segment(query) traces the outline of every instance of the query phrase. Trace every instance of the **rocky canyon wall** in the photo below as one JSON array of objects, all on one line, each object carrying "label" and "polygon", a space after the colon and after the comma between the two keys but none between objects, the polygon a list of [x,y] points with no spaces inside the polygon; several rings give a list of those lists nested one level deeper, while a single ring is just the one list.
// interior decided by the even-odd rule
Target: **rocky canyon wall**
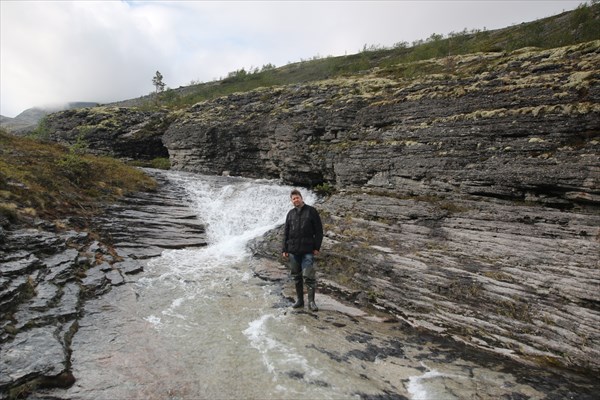
[{"label": "rocky canyon wall", "polygon": [[[350,300],[384,309],[416,326],[439,331],[471,344],[532,361],[596,370],[600,367],[600,85],[600,41],[552,50],[525,49],[512,53],[475,54],[378,69],[362,76],[242,93],[195,105],[174,121],[163,138],[174,168],[193,172],[275,178],[300,186],[330,185],[336,189],[318,205],[325,218],[326,238],[320,266],[322,288],[339,292]],[[253,246],[256,254],[276,259],[280,251],[280,232],[274,231]]]},{"label": "rocky canyon wall", "polygon": [[[600,364],[600,40],[575,46],[546,50],[527,48],[511,53],[484,53],[382,67],[357,76],[239,93],[195,105],[184,111],[156,115],[151,135],[140,134],[152,116],[137,119],[120,107],[109,117],[77,117],[92,128],[82,128],[73,115],[49,118],[49,130],[56,140],[71,142],[83,132],[95,148],[119,156],[126,149],[168,149],[172,168],[191,172],[280,179],[295,186],[321,186],[329,192],[319,204],[327,232],[319,267],[320,289],[334,291],[352,301],[384,310],[415,326],[437,331],[473,345],[531,361],[598,372]],[[274,230],[252,245],[256,255],[279,259],[281,232]]]},{"label": "rocky canyon wall", "polygon": [[159,111],[148,111],[118,107],[96,107],[94,108],[73,109],[48,115],[43,121],[38,129],[40,135],[56,142],[71,146],[77,145],[86,148],[88,152],[98,155],[108,155],[127,160],[150,160],[155,158],[168,157],[168,151],[162,143],[162,136],[174,117],[165,110]]}]

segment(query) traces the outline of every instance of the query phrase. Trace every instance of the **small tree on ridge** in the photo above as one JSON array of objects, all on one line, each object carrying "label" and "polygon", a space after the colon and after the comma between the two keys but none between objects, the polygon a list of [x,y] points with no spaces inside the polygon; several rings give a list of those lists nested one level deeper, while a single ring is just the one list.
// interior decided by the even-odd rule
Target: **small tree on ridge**
[{"label": "small tree on ridge", "polygon": [[162,74],[158,71],[156,71],[156,73],[153,79],[152,78],[152,82],[156,89],[156,94],[160,93],[164,90],[165,86],[165,83],[163,82],[163,78]]}]

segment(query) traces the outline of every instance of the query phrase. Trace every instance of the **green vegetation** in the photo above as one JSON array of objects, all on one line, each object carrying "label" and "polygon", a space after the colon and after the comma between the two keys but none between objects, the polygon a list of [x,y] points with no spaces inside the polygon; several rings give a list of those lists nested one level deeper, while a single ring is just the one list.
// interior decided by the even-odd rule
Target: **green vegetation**
[{"label": "green vegetation", "polygon": [[158,157],[148,161],[140,160],[136,160],[128,163],[128,164],[139,167],[146,167],[165,170],[170,170],[170,162],[169,158]]},{"label": "green vegetation", "polygon": [[29,134],[30,137],[43,141],[47,141],[49,138],[49,134],[47,121],[47,117],[45,116],[39,121],[37,126],[36,129]]},{"label": "green vegetation", "polygon": [[158,71],[156,71],[156,73],[152,80],[152,84],[155,86],[155,90],[156,94],[163,92],[165,87],[165,83],[163,81],[163,75]]},{"label": "green vegetation", "polygon": [[329,196],[335,193],[335,188],[331,185],[329,183],[325,182],[316,186],[313,188],[316,193],[322,196]]},{"label": "green vegetation", "polygon": [[[204,83],[192,82],[193,85],[180,89],[171,89],[159,95],[161,105],[174,109],[183,108],[201,101],[208,100],[238,92],[245,92],[261,87],[270,87],[351,76],[376,68],[394,70],[396,77],[410,78],[426,74],[445,72],[453,67],[453,56],[482,52],[506,52],[532,46],[544,49],[555,48],[600,39],[600,4],[598,0],[594,0],[588,3],[583,3],[575,10],[554,16],[493,31],[479,30],[452,32],[446,36],[434,33],[427,39],[413,42],[411,47],[407,42],[396,43],[391,49],[376,45],[364,46],[360,53],[344,56],[317,57],[277,68],[271,64],[248,70],[243,68],[229,73],[227,77],[219,81]],[[421,64],[417,62],[434,58],[446,58],[445,65]]]},{"label": "green vegetation", "polygon": [[98,157],[82,154],[85,143],[81,140],[69,149],[56,144],[43,143],[31,138],[16,137],[0,130],[0,217],[12,222],[31,217],[39,216],[51,219],[68,215],[93,213],[100,202],[113,200],[129,192],[155,188],[156,183],[141,171],[108,157]]},{"label": "green vegetation", "polygon": [[170,160],[167,158],[158,157],[160,158],[155,158],[150,161],[150,167],[154,168],[159,169],[167,170],[170,169]]}]

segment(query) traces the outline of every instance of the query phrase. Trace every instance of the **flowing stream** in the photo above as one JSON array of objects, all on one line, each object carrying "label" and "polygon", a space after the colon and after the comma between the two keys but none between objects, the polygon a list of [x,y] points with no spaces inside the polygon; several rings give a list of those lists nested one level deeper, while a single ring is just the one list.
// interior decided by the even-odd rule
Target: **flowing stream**
[{"label": "flowing stream", "polygon": [[[282,223],[291,205],[289,197],[290,188],[273,182],[223,177],[211,177],[169,172],[167,178],[188,195],[190,208],[206,223],[208,247],[164,251],[161,256],[149,259],[144,272],[128,284],[114,288],[104,296],[86,302],[86,313],[73,340],[72,369],[78,381],[68,390],[53,390],[46,392],[54,397],[80,399],[250,399],[457,399],[544,398],[545,394],[564,395],[572,392],[553,376],[540,372],[532,382],[526,378],[532,374],[510,363],[439,342],[427,336],[404,332],[399,324],[385,323],[359,310],[344,306],[318,292],[319,312],[291,311],[281,284],[261,280],[252,274],[252,263],[263,262],[253,259],[245,247],[249,240]],[[304,201],[313,205],[316,197],[307,191]]]}]

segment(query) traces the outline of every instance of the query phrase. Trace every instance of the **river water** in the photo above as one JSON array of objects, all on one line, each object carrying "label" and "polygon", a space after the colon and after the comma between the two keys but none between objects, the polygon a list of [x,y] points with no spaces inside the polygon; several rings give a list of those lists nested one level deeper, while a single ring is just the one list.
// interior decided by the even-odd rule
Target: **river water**
[{"label": "river water", "polygon": [[[264,261],[253,259],[246,248],[247,241],[282,223],[290,206],[289,197],[290,188],[273,182],[223,177],[210,177],[170,172],[165,177],[189,197],[189,207],[206,223],[207,247],[163,251],[161,256],[148,259],[145,271],[128,284],[116,287],[102,297],[88,301],[78,331],[73,340],[72,368],[77,381],[69,390],[49,390],[44,394],[57,398],[82,399],[433,399],[494,399],[593,398],[593,388],[585,381],[524,367],[502,358],[483,354],[409,330],[400,323],[387,323],[363,311],[342,304],[318,292],[317,301],[321,309],[318,313],[290,310],[291,283],[280,284],[261,280],[252,273],[252,265]],[[317,200],[313,194],[305,193],[305,201],[311,205]]]}]

